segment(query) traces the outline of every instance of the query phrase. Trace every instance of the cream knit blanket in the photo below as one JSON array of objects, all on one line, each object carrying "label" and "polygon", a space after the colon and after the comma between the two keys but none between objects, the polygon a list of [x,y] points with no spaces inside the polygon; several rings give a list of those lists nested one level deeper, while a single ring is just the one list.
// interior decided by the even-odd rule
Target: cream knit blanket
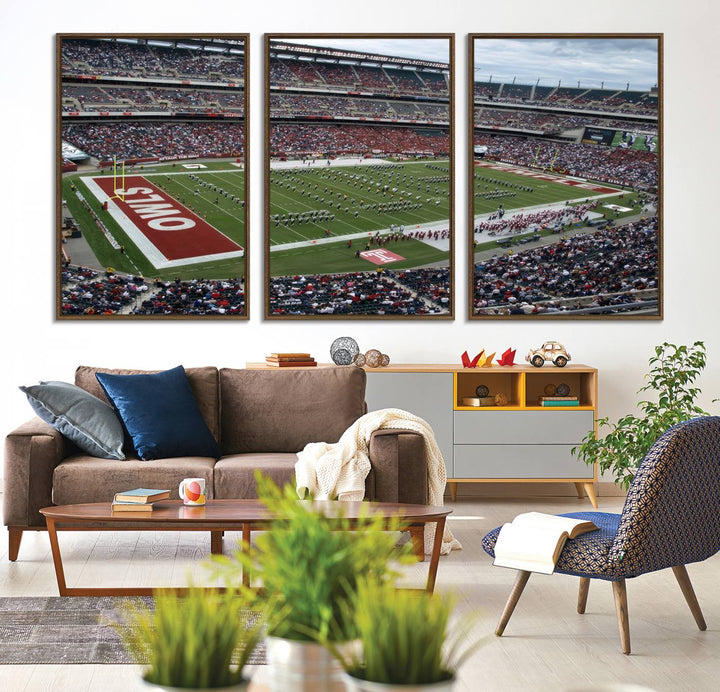
[{"label": "cream knit blanket", "polygon": [[[425,456],[428,478],[428,505],[443,506],[443,495],[446,483],[446,470],[444,460],[435,440],[433,431],[426,421],[411,413],[400,409],[389,408],[370,412],[361,417],[346,430],[337,443],[329,444],[324,442],[310,443],[298,454],[298,460],[295,467],[297,491],[301,498],[309,493],[316,499],[335,499],[349,501],[361,501],[365,494],[365,480],[371,468],[368,452],[371,435],[375,430],[388,428],[408,430],[420,434],[424,440]],[[454,538],[446,523],[444,532],[441,554],[445,555],[454,549],[461,549],[461,544]],[[432,552],[435,524],[425,524],[425,551],[428,555]]]}]

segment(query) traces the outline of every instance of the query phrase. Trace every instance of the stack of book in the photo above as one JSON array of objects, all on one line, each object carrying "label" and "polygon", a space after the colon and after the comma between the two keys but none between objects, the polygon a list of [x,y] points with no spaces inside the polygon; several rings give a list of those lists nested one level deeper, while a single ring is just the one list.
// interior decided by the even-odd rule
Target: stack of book
[{"label": "stack of book", "polygon": [[579,406],[579,400],[577,396],[539,396],[539,405],[545,407],[560,407]]},{"label": "stack of book", "polygon": [[115,494],[112,506],[112,511],[126,511],[141,512],[152,511],[154,502],[170,498],[170,490],[139,488]]},{"label": "stack of book", "polygon": [[274,353],[266,357],[266,364],[275,367],[312,367],[318,365],[313,357],[308,353]]}]

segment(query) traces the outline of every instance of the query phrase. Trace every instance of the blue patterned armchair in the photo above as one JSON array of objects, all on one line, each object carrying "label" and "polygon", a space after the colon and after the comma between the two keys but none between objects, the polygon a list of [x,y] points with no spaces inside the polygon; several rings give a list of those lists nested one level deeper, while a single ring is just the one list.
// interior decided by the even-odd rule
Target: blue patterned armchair
[{"label": "blue patterned armchair", "polygon": [[[630,488],[621,514],[594,512],[569,513],[562,516],[592,520],[601,530],[584,534],[566,543],[557,562],[556,572],[580,577],[577,612],[585,613],[590,579],[604,579],[612,583],[623,654],[630,654],[629,624],[625,580],[645,573],[671,567],[699,628],[704,631],[706,625],[687,572],[685,565],[707,559],[720,550],[720,417],[700,417],[674,426],[659,438],[642,461]],[[494,634],[501,637],[531,572],[519,571],[516,581]],[[482,542],[483,549],[493,557],[495,545],[501,526],[486,534]]]}]

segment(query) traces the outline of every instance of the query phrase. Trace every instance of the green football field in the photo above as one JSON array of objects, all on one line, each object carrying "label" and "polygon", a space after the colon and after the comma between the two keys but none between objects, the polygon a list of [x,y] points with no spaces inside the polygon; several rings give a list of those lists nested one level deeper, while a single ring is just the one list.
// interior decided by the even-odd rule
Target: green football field
[{"label": "green football field", "polygon": [[[602,194],[560,183],[531,178],[511,172],[476,166],[474,174],[474,215],[496,212],[500,206],[506,211],[522,209],[539,205],[575,200],[580,201]],[[614,186],[602,184],[607,187]]]},{"label": "green football field", "polygon": [[[197,263],[164,269],[155,269],[125,232],[102,206],[82,180],[87,177],[112,176],[112,171],[103,172],[81,173],[62,177],[63,199],[99,262],[106,267],[112,267],[120,272],[138,274],[151,278],[171,279],[177,277],[186,280],[196,278],[221,279],[245,276],[245,257]],[[210,224],[246,249],[245,209],[243,204],[213,190],[211,185],[224,190],[241,200],[245,200],[245,176],[243,170],[229,162],[213,162],[204,164],[204,169],[186,170],[179,164],[139,166],[126,170],[126,175],[141,175],[202,217]],[[113,248],[72,189],[72,184],[80,192],[119,244],[124,246],[125,254]],[[205,182],[205,187],[191,176]]]},{"label": "green football field", "polygon": [[[270,274],[275,277],[295,274],[373,270],[376,265],[355,256],[356,251],[365,249],[367,236],[379,232],[383,235],[390,232],[390,225],[407,233],[421,229],[424,224],[433,223],[436,227],[449,229],[450,207],[450,173],[448,160],[374,165],[325,167],[317,163],[311,166],[272,170],[270,174],[269,212]],[[449,252],[417,240],[409,239],[383,246],[406,259],[391,264],[392,269],[419,267],[449,260]],[[294,244],[285,249],[280,246]]]}]

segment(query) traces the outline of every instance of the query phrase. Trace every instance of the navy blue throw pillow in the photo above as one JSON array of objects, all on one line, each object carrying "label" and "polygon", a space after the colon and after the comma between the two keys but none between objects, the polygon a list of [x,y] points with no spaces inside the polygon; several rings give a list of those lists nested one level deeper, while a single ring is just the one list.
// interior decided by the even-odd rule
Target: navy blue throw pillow
[{"label": "navy blue throw pillow", "polygon": [[117,411],[131,439],[140,459],[147,460],[185,456],[219,457],[221,453],[218,445],[201,414],[183,367],[179,366],[163,372],[150,374],[118,375],[97,372],[96,378]]}]

